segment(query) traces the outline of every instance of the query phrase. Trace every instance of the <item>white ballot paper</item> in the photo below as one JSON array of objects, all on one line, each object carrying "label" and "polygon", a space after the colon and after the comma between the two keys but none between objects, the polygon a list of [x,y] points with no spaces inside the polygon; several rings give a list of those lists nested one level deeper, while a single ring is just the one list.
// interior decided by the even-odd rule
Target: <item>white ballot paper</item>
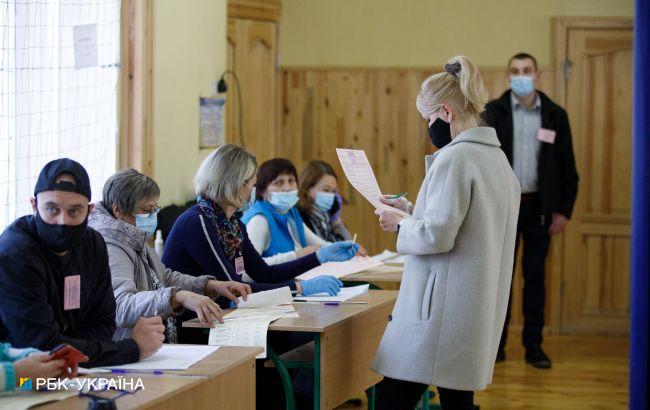
[{"label": "white ballot paper", "polygon": [[383,262],[385,262],[385,261],[399,256],[399,254],[388,250],[384,250],[382,253],[372,256],[373,259]]},{"label": "white ballot paper", "polygon": [[389,259],[385,261],[384,260],[385,264],[390,265],[404,265],[405,261],[405,256],[407,255],[399,255],[397,256]]},{"label": "white ballot paper", "polygon": [[339,292],[336,296],[331,296],[325,292],[312,295],[308,296],[299,296],[295,298],[300,301],[311,302],[344,302],[350,299],[368,292],[369,286],[368,284],[356,286],[341,288]]},{"label": "white ballot paper", "polygon": [[247,317],[257,317],[270,315],[281,314],[283,318],[295,318],[300,317],[292,304],[290,305],[285,305],[269,307],[251,308],[246,308],[236,309],[224,316],[224,320],[229,320]]},{"label": "white ballot paper", "polygon": [[372,204],[378,210],[394,212],[406,217],[412,216],[407,213],[382,203],[379,199],[382,194],[375,176],[364,150],[357,150],[337,148],[336,150],[339,160],[347,178],[354,188]]},{"label": "white ballot paper", "polygon": [[328,262],[314,268],[298,276],[297,279],[304,280],[310,279],[320,275],[330,275],[339,278],[356,273],[381,266],[384,264],[380,261],[371,257],[355,257],[345,262]]},{"label": "white ballot paper", "polygon": [[244,317],[231,320],[225,320],[223,324],[216,322],[214,327],[210,329],[208,344],[214,346],[241,346],[264,347],[264,352],[255,357],[259,359],[266,358],[266,340],[269,324],[274,321],[282,317],[283,313],[275,313],[277,314],[252,317]]},{"label": "white ballot paper", "polygon": [[[105,366],[100,368],[105,369],[114,369],[140,371],[167,370],[186,370],[199,361],[218,350],[219,346],[192,345],[174,344],[163,344],[159,350],[151,356],[138,362],[115,366]],[[88,369],[91,373],[94,369]]]},{"label": "white ballot paper", "polygon": [[249,294],[245,302],[242,297],[238,297],[237,309],[246,308],[250,308],[267,307],[290,304],[292,303],[292,296],[290,287],[286,286],[281,288],[258,292]]}]

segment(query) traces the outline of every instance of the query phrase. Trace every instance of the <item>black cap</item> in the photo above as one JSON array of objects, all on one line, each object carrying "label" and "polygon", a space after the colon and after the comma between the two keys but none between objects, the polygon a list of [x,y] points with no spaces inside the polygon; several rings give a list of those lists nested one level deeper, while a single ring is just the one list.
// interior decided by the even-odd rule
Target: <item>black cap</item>
[{"label": "black cap", "polygon": [[[77,162],[68,158],[60,158],[52,161],[46,164],[40,173],[34,191],[34,196],[41,192],[54,190],[78,193],[87,197],[90,202],[91,198],[91,189],[89,177],[83,166]],[[55,183],[56,179],[63,173],[71,174],[76,182],[74,183],[67,181],[62,181]]]}]

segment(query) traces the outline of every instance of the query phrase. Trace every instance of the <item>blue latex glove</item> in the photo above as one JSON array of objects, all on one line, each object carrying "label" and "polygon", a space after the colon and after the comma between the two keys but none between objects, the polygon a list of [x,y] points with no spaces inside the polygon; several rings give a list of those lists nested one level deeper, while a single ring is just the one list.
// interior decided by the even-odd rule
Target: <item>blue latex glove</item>
[{"label": "blue latex glove", "polygon": [[346,261],[354,257],[358,251],[359,245],[350,241],[346,241],[344,242],[337,242],[319,249],[316,254],[318,259],[321,263]]},{"label": "blue latex glove", "polygon": [[323,292],[325,292],[331,296],[337,295],[340,289],[343,285],[343,283],[335,277],[327,275],[323,275],[307,280],[301,281],[302,295],[306,296]]}]

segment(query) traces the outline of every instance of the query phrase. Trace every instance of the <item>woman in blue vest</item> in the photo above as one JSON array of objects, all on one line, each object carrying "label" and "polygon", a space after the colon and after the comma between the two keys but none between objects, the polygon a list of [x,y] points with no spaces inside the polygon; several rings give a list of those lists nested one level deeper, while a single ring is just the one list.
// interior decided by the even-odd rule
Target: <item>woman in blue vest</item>
[{"label": "woman in blue vest", "polygon": [[255,248],[262,256],[267,264],[272,265],[292,261],[315,252],[320,248],[331,244],[318,236],[306,226],[296,206],[298,199],[298,178],[295,166],[288,159],[276,158],[263,163],[258,169],[255,195],[256,201],[244,215],[242,220],[246,225],[250,240]]}]

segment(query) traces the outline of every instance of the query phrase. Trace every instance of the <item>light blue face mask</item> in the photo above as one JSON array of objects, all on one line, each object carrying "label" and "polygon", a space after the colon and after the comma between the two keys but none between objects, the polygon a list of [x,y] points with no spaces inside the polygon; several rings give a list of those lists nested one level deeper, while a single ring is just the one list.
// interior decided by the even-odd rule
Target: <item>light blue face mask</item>
[{"label": "light blue face mask", "polygon": [[255,201],[256,191],[256,187],[253,187],[250,194],[249,200],[245,202],[240,210],[241,212],[245,212],[249,209],[250,209],[253,204]]},{"label": "light blue face mask", "polygon": [[283,213],[287,213],[297,204],[298,200],[298,191],[296,190],[285,192],[271,192],[268,201],[278,212]]},{"label": "light blue face mask", "polygon": [[335,200],[335,193],[329,192],[317,192],[316,194],[315,203],[317,207],[326,212],[329,212],[333,205]]},{"label": "light blue face mask", "polygon": [[532,77],[526,76],[511,76],[510,79],[510,88],[517,96],[524,97],[530,94],[534,91],[534,86]]},{"label": "light blue face mask", "polygon": [[155,233],[157,226],[157,216],[158,212],[153,212],[150,214],[139,214],[135,215],[136,228],[146,233],[151,236]]}]

